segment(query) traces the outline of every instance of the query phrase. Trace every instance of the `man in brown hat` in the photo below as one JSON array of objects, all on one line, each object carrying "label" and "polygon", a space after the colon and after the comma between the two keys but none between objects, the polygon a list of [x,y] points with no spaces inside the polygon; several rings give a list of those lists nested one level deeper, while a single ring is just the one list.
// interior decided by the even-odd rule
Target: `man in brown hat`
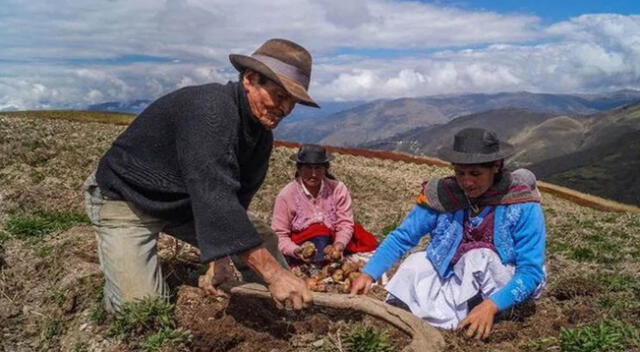
[{"label": "man in brown hat", "polygon": [[231,276],[230,259],[234,261],[246,281],[264,281],[278,305],[287,305],[300,310],[311,301],[311,294],[304,282],[283,267],[285,262],[277,250],[277,240],[268,227],[247,212],[251,200],[265,178],[273,141],[272,131],[297,103],[318,107],[307,93],[311,71],[311,56],[302,46],[284,39],[270,39],[250,56],[230,55],[230,61],[240,73],[239,82],[185,87],[160,98],[148,106],[117,139],[100,161],[96,171],[85,183],[86,208],[97,234],[98,252],[105,279],[104,297],[107,308],[112,311],[120,309],[124,303],[147,297],[169,297],[169,292],[157,260],[156,247],[159,232],[167,233],[198,247],[201,253],[201,260],[209,265],[207,273],[200,278],[200,286],[210,293],[223,295],[216,287]]}]

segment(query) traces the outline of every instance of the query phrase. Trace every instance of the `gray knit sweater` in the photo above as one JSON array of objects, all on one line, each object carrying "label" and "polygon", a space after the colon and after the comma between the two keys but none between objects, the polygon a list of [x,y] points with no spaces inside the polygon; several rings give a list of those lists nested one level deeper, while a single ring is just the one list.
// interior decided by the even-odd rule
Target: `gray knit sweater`
[{"label": "gray knit sweater", "polygon": [[256,247],[261,244],[261,239],[245,212],[253,196],[264,180],[273,143],[272,133],[264,128],[252,115],[244,91],[239,83],[230,82],[225,85],[211,84],[183,88],[158,99],[145,109],[117,139],[99,162],[96,177],[99,186],[105,196],[130,202],[149,215],[177,223],[193,220],[202,260],[206,262]]}]

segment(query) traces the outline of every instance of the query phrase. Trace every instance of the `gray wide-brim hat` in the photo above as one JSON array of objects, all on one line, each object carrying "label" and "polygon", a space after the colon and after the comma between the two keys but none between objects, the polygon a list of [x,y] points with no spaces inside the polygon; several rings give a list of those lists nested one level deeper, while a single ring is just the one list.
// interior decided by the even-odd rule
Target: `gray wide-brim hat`
[{"label": "gray wide-brim hat", "polygon": [[495,132],[479,128],[466,128],[455,134],[452,146],[447,146],[441,147],[438,151],[438,157],[454,164],[479,164],[504,159],[512,155],[515,151],[513,145],[499,140]]},{"label": "gray wide-brim hat", "polygon": [[249,69],[260,73],[281,86],[290,94],[301,102],[299,103],[309,106],[319,108],[319,105],[308,95],[308,89],[310,81],[312,61],[310,53],[303,47],[291,41],[283,39],[270,39],[261,46],[250,56],[235,54],[229,55],[230,63],[240,72]]},{"label": "gray wide-brim hat", "polygon": [[309,144],[305,144],[299,147],[298,152],[290,156],[290,160],[303,164],[323,164],[328,162],[334,159],[332,155],[328,153],[324,147],[317,145]]}]

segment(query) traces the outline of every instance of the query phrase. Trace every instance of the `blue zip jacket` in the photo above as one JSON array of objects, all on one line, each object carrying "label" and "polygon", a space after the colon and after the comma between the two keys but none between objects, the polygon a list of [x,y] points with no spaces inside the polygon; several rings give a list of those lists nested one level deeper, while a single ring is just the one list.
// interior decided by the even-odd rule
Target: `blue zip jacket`
[{"label": "blue zip jacket", "polygon": [[[515,266],[515,273],[512,279],[502,288],[489,297],[497,306],[500,311],[507,309],[531,296],[544,277],[543,269],[546,232],[543,213],[539,203],[528,202],[508,205],[499,205],[495,207],[494,230],[494,244],[503,264],[511,264]],[[427,249],[427,257],[434,266],[441,278],[447,279],[454,275],[451,263],[453,257],[462,240],[463,228],[464,210],[447,213],[438,213],[432,209],[416,205],[407,216],[401,225],[387,236],[363,270],[367,274],[376,280],[407,252],[416,246],[425,234],[431,233],[431,241]]]}]

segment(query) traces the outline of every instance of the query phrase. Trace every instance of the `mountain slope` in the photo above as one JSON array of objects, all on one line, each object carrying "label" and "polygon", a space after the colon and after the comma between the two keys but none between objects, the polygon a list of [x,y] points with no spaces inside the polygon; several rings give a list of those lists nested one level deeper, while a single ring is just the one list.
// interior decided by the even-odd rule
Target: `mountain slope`
[{"label": "mountain slope", "polygon": [[321,119],[295,120],[285,121],[276,134],[278,138],[292,141],[317,143],[340,146],[354,146],[376,141],[419,128],[424,128],[444,123],[457,117],[495,109],[516,108],[545,113],[561,114],[588,114],[640,100],[640,91],[623,91],[604,94],[592,95],[543,94],[524,92],[488,94],[469,94],[396,99],[375,101],[333,114]]},{"label": "mountain slope", "polygon": [[528,167],[543,180],[587,193],[596,195],[636,206],[640,205],[640,129],[618,137],[611,141],[589,148],[571,153],[564,156],[542,161]]},{"label": "mountain slope", "polygon": [[500,138],[511,141],[511,139],[524,131],[532,129],[541,124],[545,121],[555,116],[549,113],[539,113],[521,109],[509,108],[478,113],[457,118],[446,124],[419,129],[395,136],[389,139],[365,144],[361,147],[399,151],[430,156],[437,156],[437,149],[453,140],[453,136],[461,129],[470,127],[485,128],[489,127],[495,131]]}]

